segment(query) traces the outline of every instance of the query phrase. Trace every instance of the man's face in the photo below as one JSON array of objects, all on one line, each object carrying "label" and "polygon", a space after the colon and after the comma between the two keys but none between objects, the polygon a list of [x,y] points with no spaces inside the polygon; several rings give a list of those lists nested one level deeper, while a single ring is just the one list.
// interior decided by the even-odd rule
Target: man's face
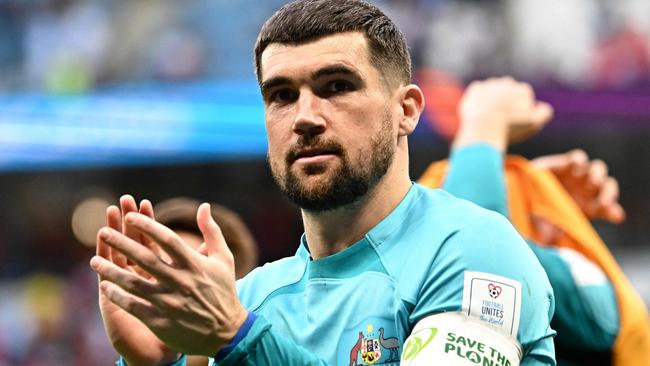
[{"label": "man's face", "polygon": [[355,32],[332,35],[301,45],[270,44],[264,51],[261,59],[262,77],[261,88],[265,103],[266,125],[269,143],[268,159],[275,179],[283,191],[303,209],[314,211],[330,210],[356,202],[368,192],[385,175],[392,161],[397,141],[397,130],[389,108],[391,93],[378,71],[370,62],[367,40],[362,33]]}]

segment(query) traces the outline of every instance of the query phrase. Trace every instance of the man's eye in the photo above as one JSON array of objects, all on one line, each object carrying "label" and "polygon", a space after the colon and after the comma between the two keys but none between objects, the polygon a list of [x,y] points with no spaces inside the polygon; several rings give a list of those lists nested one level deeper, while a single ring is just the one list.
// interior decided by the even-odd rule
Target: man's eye
[{"label": "man's eye", "polygon": [[272,94],[271,99],[271,101],[276,102],[285,103],[290,102],[296,99],[297,94],[295,91],[288,89],[281,89],[283,90],[279,90]]},{"label": "man's eye", "polygon": [[339,93],[352,90],[353,88],[352,84],[346,81],[334,81],[328,84],[328,91],[334,93]]}]

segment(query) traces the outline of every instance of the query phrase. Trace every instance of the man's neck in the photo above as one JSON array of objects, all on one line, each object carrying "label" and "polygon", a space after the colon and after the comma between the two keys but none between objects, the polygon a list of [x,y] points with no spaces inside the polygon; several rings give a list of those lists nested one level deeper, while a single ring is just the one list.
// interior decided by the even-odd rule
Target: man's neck
[{"label": "man's neck", "polygon": [[303,219],[307,241],[312,258],[319,259],[342,251],[363,238],[363,236],[393,211],[406,195],[411,187],[411,182],[407,174],[388,174],[381,180],[366,195],[356,202],[347,206],[333,210],[322,212],[302,211]]}]

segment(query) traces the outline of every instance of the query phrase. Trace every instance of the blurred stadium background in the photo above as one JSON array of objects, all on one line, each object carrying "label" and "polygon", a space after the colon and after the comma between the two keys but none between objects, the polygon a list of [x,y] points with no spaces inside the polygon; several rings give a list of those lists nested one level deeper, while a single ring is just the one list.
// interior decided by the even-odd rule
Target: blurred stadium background
[{"label": "blurred stadium background", "polygon": [[[0,365],[109,365],[116,357],[105,338],[96,306],[96,280],[86,264],[91,255],[96,228],[103,222],[103,209],[125,192],[157,202],[177,195],[222,203],[241,214],[260,243],[263,262],[293,253],[302,230],[298,210],[276,190],[266,166],[263,109],[252,70],[252,45],[263,21],[285,1],[167,0],[0,0]],[[641,294],[650,303],[650,65],[650,2],[646,0],[595,1],[589,0],[463,0],[376,0],[405,31],[413,54],[417,79],[428,95],[428,108],[412,140],[412,177],[416,179],[430,161],[447,156],[447,136],[455,124],[453,104],[465,84],[475,78],[508,74],[535,84],[539,96],[556,106],[556,118],[542,134],[512,150],[529,158],[579,147],[607,162],[621,186],[621,200],[629,217],[621,226],[597,223],[598,229]]]}]

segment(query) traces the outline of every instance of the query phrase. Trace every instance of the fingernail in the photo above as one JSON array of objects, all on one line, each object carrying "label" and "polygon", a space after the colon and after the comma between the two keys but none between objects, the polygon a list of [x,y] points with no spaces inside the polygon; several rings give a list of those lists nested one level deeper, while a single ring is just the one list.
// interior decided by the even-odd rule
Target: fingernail
[{"label": "fingernail", "polygon": [[103,240],[107,240],[110,236],[111,234],[109,229],[107,228],[101,228],[99,232],[100,238]]},{"label": "fingernail", "polygon": [[95,256],[92,259],[91,257],[90,264],[91,268],[96,269],[98,269],[99,265],[101,261],[101,260],[99,257]]},{"label": "fingernail", "polygon": [[101,281],[99,285],[101,290],[104,292],[105,292],[110,288],[110,284],[106,281]]}]

